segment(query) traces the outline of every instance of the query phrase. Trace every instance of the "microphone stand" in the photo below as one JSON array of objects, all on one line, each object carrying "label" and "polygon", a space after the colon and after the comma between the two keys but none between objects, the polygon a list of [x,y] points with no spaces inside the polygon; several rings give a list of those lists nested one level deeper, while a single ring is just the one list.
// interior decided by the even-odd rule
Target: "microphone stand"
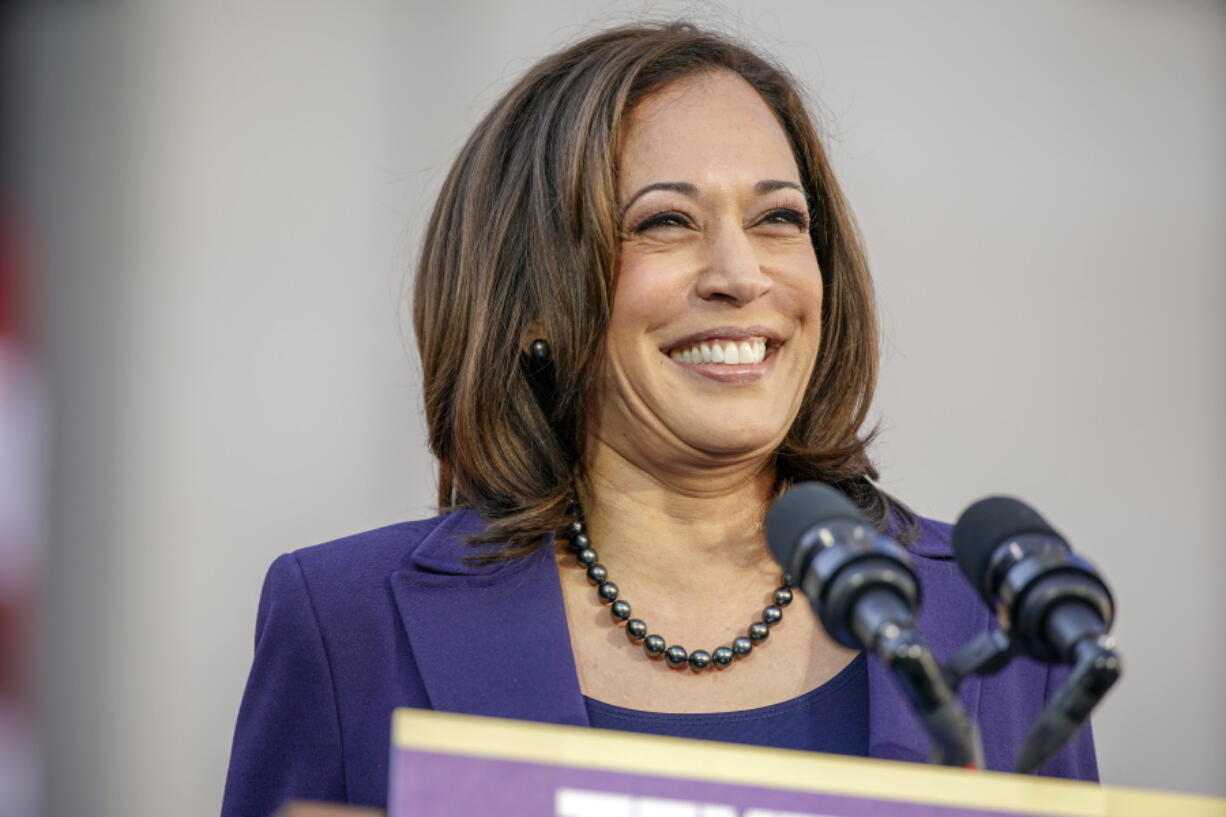
[{"label": "microphone stand", "polygon": [[1017,757],[1016,764],[1017,771],[1024,773],[1032,772],[1064,746],[1080,728],[1093,709],[1118,679],[1122,671],[1122,663],[1111,637],[1103,635],[1093,639],[1086,639],[1078,643],[1074,649],[1074,669],[1046,706],[1030,730]]},{"label": "microphone stand", "polygon": [[932,739],[930,763],[968,768],[983,768],[984,762],[981,738],[977,726],[967,713],[948,684],[934,655],[920,640],[914,628],[905,624],[910,618],[900,598],[891,590],[876,588],[864,592],[864,598],[872,597],[876,604],[858,604],[851,623],[856,635],[892,672]]},{"label": "microphone stand", "polygon": [[[1028,732],[1015,761],[1016,772],[1032,773],[1054,755],[1076,734],[1088,716],[1122,674],[1122,662],[1113,639],[1105,634],[1094,638],[1084,638],[1073,645],[1070,650],[1074,667],[1070,675],[1052,697]],[[942,671],[947,687],[954,690],[970,674],[988,675],[1003,669],[1019,651],[1017,642],[1008,631],[995,630],[982,633],[957,651]]]}]

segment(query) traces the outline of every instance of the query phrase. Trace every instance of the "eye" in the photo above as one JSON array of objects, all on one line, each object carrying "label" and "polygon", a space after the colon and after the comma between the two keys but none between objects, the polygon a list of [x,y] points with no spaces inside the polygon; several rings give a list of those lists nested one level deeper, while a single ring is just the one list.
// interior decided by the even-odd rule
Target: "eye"
[{"label": "eye", "polygon": [[635,226],[632,231],[637,234],[658,227],[690,227],[691,221],[688,216],[678,211],[668,211],[648,217]]},{"label": "eye", "polygon": [[807,230],[809,226],[809,219],[807,215],[790,208],[777,208],[770,211],[764,215],[762,220],[764,223],[779,224],[791,224],[803,230]]}]

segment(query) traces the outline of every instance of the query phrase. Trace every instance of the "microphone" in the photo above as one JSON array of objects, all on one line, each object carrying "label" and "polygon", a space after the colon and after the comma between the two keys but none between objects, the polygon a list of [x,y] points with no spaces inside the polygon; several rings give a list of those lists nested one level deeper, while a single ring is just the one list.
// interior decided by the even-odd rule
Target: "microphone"
[{"label": "microphone", "polygon": [[808,482],[797,484],[774,502],[766,518],[766,537],[773,556],[809,600],[830,637],[846,647],[873,651],[893,672],[933,740],[933,762],[960,766],[983,767],[983,756],[978,730],[946,683],[935,657],[920,641],[914,625],[921,594],[905,550],[876,531],[844,495],[824,484]]},{"label": "microphone", "polygon": [[955,558],[963,574],[996,613],[1006,640],[1037,660],[1053,664],[1072,664],[1073,672],[1047,705],[1024,742],[1017,760],[1018,771],[1028,772],[1038,768],[1070,739],[1121,673],[1121,662],[1112,639],[1107,634],[1114,620],[1114,604],[1110,591],[1089,562],[1074,553],[1062,536],[1033,509],[1016,499],[993,496],[971,505],[958,519],[951,537]]}]

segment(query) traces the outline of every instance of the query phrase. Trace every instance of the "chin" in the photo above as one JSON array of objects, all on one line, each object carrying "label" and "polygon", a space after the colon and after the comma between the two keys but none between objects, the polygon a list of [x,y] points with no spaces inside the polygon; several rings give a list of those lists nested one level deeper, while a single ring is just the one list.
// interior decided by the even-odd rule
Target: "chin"
[{"label": "chin", "polygon": [[716,456],[747,455],[758,453],[766,455],[775,450],[784,436],[778,428],[748,427],[736,424],[722,423],[708,427],[696,427],[692,425],[682,431],[678,436],[688,444],[699,450]]}]

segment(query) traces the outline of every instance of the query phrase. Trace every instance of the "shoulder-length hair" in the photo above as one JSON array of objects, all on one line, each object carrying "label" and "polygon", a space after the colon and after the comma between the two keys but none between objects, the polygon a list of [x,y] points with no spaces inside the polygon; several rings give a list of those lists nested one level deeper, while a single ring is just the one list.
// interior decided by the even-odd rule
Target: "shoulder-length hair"
[{"label": "shoulder-length hair", "polygon": [[[413,318],[423,368],[425,408],[431,450],[439,461],[439,510],[470,508],[486,519],[490,527],[475,542],[503,544],[484,560],[524,556],[572,519],[575,488],[583,479],[585,423],[611,309],[619,246],[617,160],[626,115],[646,96],[689,74],[729,70],[747,81],[775,113],[789,140],[812,211],[811,234],[824,285],[820,350],[800,411],[775,458],[777,489],[799,480],[819,480],[843,489],[880,528],[895,511],[914,528],[914,517],[871,483],[878,475],[865,450],[875,432],[861,434],[877,380],[878,342],[872,284],[855,221],[837,183],[796,82],[782,69],[726,37],[684,23],[619,27],[593,36],[539,62],[497,102],[467,141],[446,178],[426,229],[415,283]],[[549,341],[557,377],[552,399],[539,402],[520,362],[525,344],[539,333]]]}]

